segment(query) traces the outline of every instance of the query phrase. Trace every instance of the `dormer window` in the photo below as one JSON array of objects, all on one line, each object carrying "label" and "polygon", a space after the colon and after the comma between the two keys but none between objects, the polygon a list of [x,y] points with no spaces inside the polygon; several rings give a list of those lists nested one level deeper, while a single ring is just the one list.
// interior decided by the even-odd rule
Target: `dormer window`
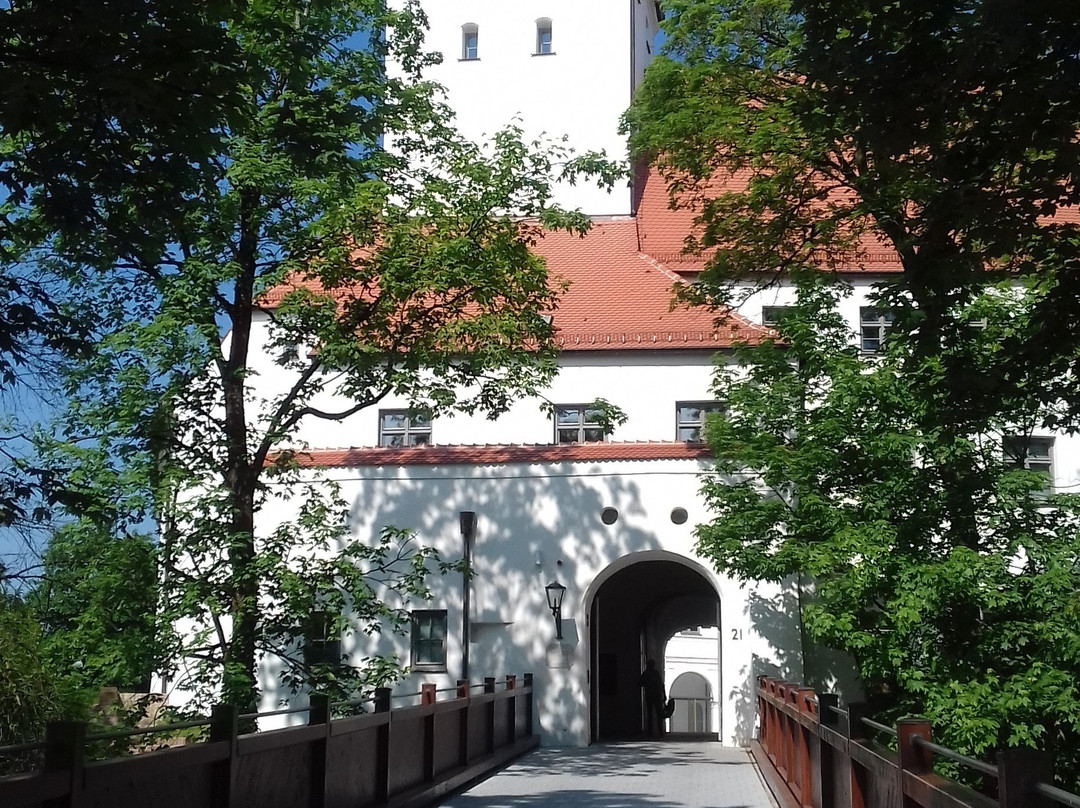
[{"label": "dormer window", "polygon": [[462,26],[462,60],[475,60],[479,58],[478,53],[478,26],[474,23],[468,23]]},{"label": "dormer window", "polygon": [[552,34],[552,21],[548,18],[539,18],[536,23],[536,55],[547,55],[553,53]]}]

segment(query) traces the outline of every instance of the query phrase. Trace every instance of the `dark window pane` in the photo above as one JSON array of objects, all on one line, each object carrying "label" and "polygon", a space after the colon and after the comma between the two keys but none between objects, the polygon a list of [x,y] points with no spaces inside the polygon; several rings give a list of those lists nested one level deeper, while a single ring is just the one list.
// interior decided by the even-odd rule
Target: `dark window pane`
[{"label": "dark window pane", "polygon": [[558,443],[575,443],[579,442],[579,430],[575,429],[558,429]]}]

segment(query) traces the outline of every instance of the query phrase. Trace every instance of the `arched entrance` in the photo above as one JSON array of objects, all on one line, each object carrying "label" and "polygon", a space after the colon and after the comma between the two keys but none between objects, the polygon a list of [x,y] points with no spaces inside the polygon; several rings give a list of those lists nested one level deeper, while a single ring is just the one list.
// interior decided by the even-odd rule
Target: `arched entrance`
[{"label": "arched entrance", "polygon": [[659,669],[664,670],[664,653],[667,642],[676,632],[692,627],[719,626],[719,598],[711,579],[696,562],[671,553],[654,551],[629,555],[614,563],[597,578],[588,596],[590,640],[590,685],[591,741],[639,737],[643,734],[644,716],[639,677],[647,658],[654,658]]},{"label": "arched entrance", "polygon": [[710,732],[711,704],[711,690],[708,682],[700,673],[688,672],[680,675],[670,684],[669,697],[675,700],[675,710],[671,718],[670,730],[674,733],[684,733],[701,734]]}]

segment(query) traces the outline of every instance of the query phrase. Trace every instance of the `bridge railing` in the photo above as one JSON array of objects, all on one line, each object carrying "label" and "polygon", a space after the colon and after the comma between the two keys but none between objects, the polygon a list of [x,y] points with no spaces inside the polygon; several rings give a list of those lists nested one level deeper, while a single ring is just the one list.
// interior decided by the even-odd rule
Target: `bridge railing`
[{"label": "bridge railing", "polygon": [[[902,719],[893,728],[870,719],[865,703],[852,703],[842,709],[835,694],[818,693],[802,685],[760,677],[757,692],[759,735],[751,749],[772,790],[786,808],[1020,808],[1080,808],[1080,797],[1053,786],[1050,755],[1034,749],[1009,749],[998,752],[994,764],[969,757],[932,742],[932,725],[920,719]],[[981,774],[994,797],[939,776],[932,768],[935,754]],[[895,739],[896,751],[874,740],[879,734]]]},{"label": "bridge railing", "polygon": [[[462,681],[446,691],[427,684],[417,694],[404,694],[420,703],[396,708],[390,689],[377,690],[368,713],[331,719],[332,704],[324,697],[312,696],[310,707],[240,715],[234,707],[217,705],[209,719],[88,735],[86,722],[52,722],[42,743],[0,748],[0,755],[43,751],[44,766],[39,770],[0,779],[0,806],[7,808],[107,808],[330,808],[334,806],[408,808],[425,805],[538,745],[539,739],[533,732],[533,676],[526,673],[522,680],[511,674],[500,680],[490,677],[475,685]],[[207,741],[101,761],[87,761],[88,744],[202,726],[209,728]],[[241,734],[242,722],[272,715],[308,713],[307,725]]]}]

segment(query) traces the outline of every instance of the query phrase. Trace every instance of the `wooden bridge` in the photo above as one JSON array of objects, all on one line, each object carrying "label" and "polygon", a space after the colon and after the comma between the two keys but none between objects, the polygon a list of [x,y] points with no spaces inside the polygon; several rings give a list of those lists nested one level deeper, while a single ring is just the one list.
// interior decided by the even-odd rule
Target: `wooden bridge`
[{"label": "wooden bridge", "polygon": [[[433,684],[407,697],[420,702],[395,708],[389,690],[379,690],[361,714],[331,718],[336,705],[314,696],[310,706],[239,716],[233,708],[217,707],[209,719],[89,734],[85,722],[52,723],[43,742],[0,748],[0,756],[39,755],[42,766],[26,773],[0,778],[0,805],[4,808],[370,808],[420,808],[441,803],[450,808],[772,808],[776,803],[789,808],[1080,808],[1080,798],[1052,785],[1048,758],[1032,750],[1004,750],[990,763],[966,757],[932,742],[932,728],[922,720],[904,720],[892,727],[873,721],[862,704],[841,706],[836,696],[765,678],[758,686],[758,738],[749,750],[704,743],[657,741],[538,751],[531,674],[438,691]],[[204,741],[98,761],[103,745],[121,743],[128,749],[144,739],[182,731],[206,732]],[[261,717],[307,713],[306,725],[242,735],[243,723]],[[950,760],[983,778],[978,789],[948,780],[933,771],[936,757]]]}]

